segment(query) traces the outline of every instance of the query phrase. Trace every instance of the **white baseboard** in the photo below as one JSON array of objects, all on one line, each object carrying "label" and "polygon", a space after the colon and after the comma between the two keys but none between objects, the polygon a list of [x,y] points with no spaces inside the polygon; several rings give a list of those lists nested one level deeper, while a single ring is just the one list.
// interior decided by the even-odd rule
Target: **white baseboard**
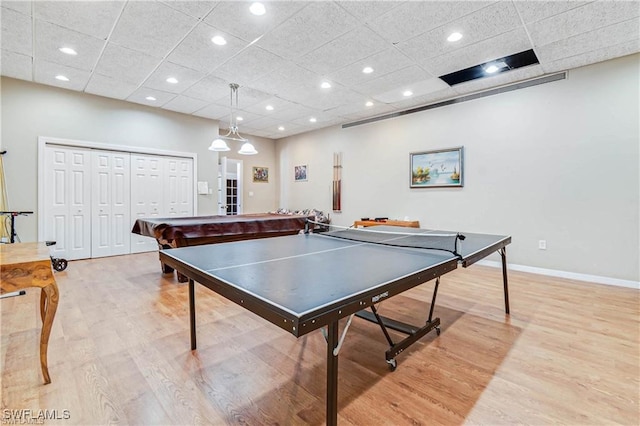
[{"label": "white baseboard", "polygon": [[[518,271],[542,275],[551,276],[569,279],[608,285],[630,288],[636,289],[640,289],[640,281],[625,280],[607,277],[570,272],[534,267],[522,265],[508,264],[508,269]],[[500,268],[503,265],[498,261],[483,260],[476,263],[481,265]]]}]

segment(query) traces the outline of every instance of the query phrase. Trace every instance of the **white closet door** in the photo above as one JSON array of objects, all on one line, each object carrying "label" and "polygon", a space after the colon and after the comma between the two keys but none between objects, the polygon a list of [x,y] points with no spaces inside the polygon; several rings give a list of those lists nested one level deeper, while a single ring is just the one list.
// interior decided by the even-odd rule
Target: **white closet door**
[{"label": "white closet door", "polygon": [[91,258],[113,255],[130,253],[130,153],[95,151],[92,154],[92,241]]},{"label": "white closet door", "polygon": [[45,149],[45,163],[44,228],[45,240],[56,241],[56,245],[52,246],[50,250],[53,256],[69,260],[82,259],[91,257],[91,155],[90,150],[84,149],[47,145]]},{"label": "white closet door", "polygon": [[[148,217],[159,217],[162,211],[163,199],[163,172],[164,158],[159,156],[151,155],[132,154],[131,159],[131,228],[136,219]],[[138,253],[156,250],[158,246],[156,239],[131,233],[131,253]]]},{"label": "white closet door", "polygon": [[193,188],[194,183],[193,168],[193,159],[170,157],[165,157],[164,207],[163,216],[177,216],[182,217],[189,216],[193,216]]}]

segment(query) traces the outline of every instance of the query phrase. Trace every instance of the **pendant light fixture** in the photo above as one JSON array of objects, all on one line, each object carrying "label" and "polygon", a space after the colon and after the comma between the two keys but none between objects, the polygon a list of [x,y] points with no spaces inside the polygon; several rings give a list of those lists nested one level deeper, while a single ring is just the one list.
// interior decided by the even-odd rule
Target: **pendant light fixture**
[{"label": "pendant light fixture", "polygon": [[[230,116],[229,129],[227,134],[215,139],[209,148],[209,150],[216,151],[229,151],[230,149],[224,139],[243,142],[241,148],[237,153],[244,155],[253,155],[258,153],[253,145],[249,141],[248,139],[240,135],[238,131],[237,118],[234,110],[238,108],[238,93],[239,85],[235,83],[229,84],[230,90]],[[235,100],[235,108],[234,105],[234,98]]]}]

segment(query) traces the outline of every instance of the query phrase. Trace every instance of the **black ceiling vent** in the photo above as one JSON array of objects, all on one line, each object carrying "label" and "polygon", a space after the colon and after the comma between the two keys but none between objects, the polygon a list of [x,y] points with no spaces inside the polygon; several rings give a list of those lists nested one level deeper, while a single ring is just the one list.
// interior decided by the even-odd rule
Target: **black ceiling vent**
[{"label": "black ceiling vent", "polygon": [[532,49],[497,59],[478,65],[438,77],[451,86],[476,79],[495,75],[504,72],[522,67],[539,63],[537,56]]}]

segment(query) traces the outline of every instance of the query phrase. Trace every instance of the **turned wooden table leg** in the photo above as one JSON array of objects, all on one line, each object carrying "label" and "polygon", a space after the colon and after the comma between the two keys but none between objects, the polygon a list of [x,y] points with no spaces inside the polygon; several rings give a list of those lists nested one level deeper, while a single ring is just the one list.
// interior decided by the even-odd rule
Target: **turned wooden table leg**
[{"label": "turned wooden table leg", "polygon": [[57,309],[59,298],[58,288],[55,282],[42,289],[40,306],[43,323],[41,335],[40,350],[40,356],[41,366],[44,378],[45,384],[51,383],[51,381],[48,369],[47,357],[48,343],[55,314]]}]

